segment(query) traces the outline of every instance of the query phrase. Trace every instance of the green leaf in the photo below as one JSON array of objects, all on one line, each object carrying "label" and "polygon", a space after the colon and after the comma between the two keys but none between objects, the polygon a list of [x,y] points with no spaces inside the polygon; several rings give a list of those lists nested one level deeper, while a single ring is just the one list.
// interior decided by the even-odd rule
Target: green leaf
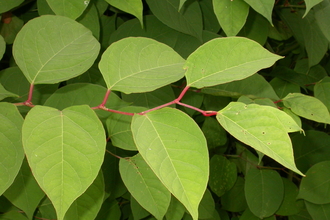
[{"label": "green leaf", "polygon": [[129,37],[111,44],[103,54],[100,62],[99,67],[109,89],[127,93],[148,92],[164,86],[180,79],[184,76],[184,71],[182,68],[184,59],[171,48],[163,44],[151,39],[140,37]]},{"label": "green leaf", "polygon": [[287,23],[289,27],[292,31],[295,38],[299,43],[302,47],[306,48],[308,56],[308,60],[309,68],[319,63],[324,56],[328,49],[329,41],[322,32],[315,18],[313,10],[308,13],[305,18],[301,19],[303,11],[299,10],[293,14],[290,8],[285,8],[280,10],[280,15],[285,22]]},{"label": "green leaf", "polygon": [[76,21],[82,24],[87,28],[92,31],[94,37],[98,40],[99,40],[100,36],[100,23],[96,6],[94,4],[90,4],[84,12]]},{"label": "green leaf", "polygon": [[[43,105],[56,108],[60,110],[75,105],[83,105],[85,104],[91,107],[95,107],[101,104],[105,94],[106,94],[107,90],[106,88],[99,85],[86,83],[77,83],[73,84],[70,84],[60,88],[53,93],[46,101]],[[110,94],[106,103],[106,107],[112,109],[118,109],[128,105],[128,103],[124,102],[114,93],[110,93]],[[103,122],[109,117],[111,113],[106,111],[96,109],[95,111],[102,122]]]},{"label": "green leaf", "polygon": [[97,220],[120,220],[121,215],[121,211],[117,200],[113,200],[107,199],[103,204],[103,205],[96,219]]},{"label": "green leaf", "polygon": [[296,200],[299,190],[297,186],[291,181],[289,179],[285,178],[282,177],[283,184],[284,188],[284,194],[283,201],[280,206],[278,210],[276,212],[277,215],[286,216],[298,214],[303,207],[303,200]]},{"label": "green leaf", "polygon": [[[261,69],[266,68],[272,65],[282,57],[271,53],[265,49],[259,44],[246,38],[238,37],[229,37],[227,38],[220,38],[209,41],[201,46],[188,57],[185,65],[186,73],[187,85],[193,87],[200,88],[222,84],[246,78],[254,74]],[[212,57],[208,56],[212,53]],[[249,53],[249,57],[245,55]]]},{"label": "green leaf", "polygon": [[24,0],[9,0],[11,1],[5,0],[0,0],[0,14],[1,14],[10,10],[14,8],[15,7],[19,6]]},{"label": "green leaf", "polygon": [[[252,213],[250,209],[246,209],[243,213],[239,219],[240,220],[260,220],[260,218],[256,216]],[[276,219],[275,215],[265,218],[262,219],[264,220],[276,220]]]},{"label": "green leaf", "polygon": [[203,0],[199,1],[200,6],[203,16],[203,20],[204,30],[209,31],[214,33],[218,33],[220,29],[220,26],[216,16],[214,10],[213,0]]},{"label": "green leaf", "polygon": [[21,213],[17,211],[12,211],[2,214],[0,214],[0,219],[9,220],[15,219],[16,220],[28,220],[28,218],[24,215]]},{"label": "green leaf", "polygon": [[18,32],[20,31],[24,24],[24,21],[17,17],[13,15],[12,15],[10,23],[0,23],[0,33],[4,39],[7,44],[13,44],[13,43]]},{"label": "green leaf", "polygon": [[270,216],[274,214],[280,206],[283,200],[284,192],[284,188],[282,180],[278,172],[273,170],[255,169],[251,169],[247,174],[245,178],[245,194],[248,206],[252,213],[262,219]]},{"label": "green leaf", "polygon": [[150,212],[149,212],[140,205],[132,195],[131,194],[130,201],[130,206],[132,214],[134,219],[144,219],[149,217],[154,218],[150,216]]},{"label": "green leaf", "polygon": [[249,13],[249,5],[247,4],[242,0],[229,1],[217,0],[213,0],[213,3],[214,11],[220,24],[227,36],[233,36],[237,35],[244,25],[246,21],[247,17]]},{"label": "green leaf", "polygon": [[305,201],[305,204],[308,211],[311,216],[314,220],[318,220],[329,219],[330,217],[330,203],[326,204],[314,204],[307,201]]},{"label": "green leaf", "polygon": [[330,77],[327,77],[322,80],[322,81],[315,84],[314,89],[314,94],[315,98],[316,98],[323,102],[324,104],[328,109],[329,112],[330,110],[330,101],[328,98],[330,95]]},{"label": "green leaf", "polygon": [[47,0],[47,2],[52,10],[54,11],[56,15],[58,15],[65,16],[74,20],[77,18],[82,14],[89,4],[90,1],[88,0],[60,0],[62,1],[54,0]]},{"label": "green leaf", "polygon": [[237,177],[237,169],[235,163],[232,162],[228,160],[224,157],[220,155],[215,155],[211,158],[210,165],[210,172],[209,185],[212,191],[219,197],[221,197],[224,193],[232,188],[236,181]]},{"label": "green leaf", "polygon": [[330,203],[330,191],[328,190],[330,187],[330,172],[329,174],[330,166],[330,161],[324,161],[316,164],[309,169],[306,173],[306,177],[303,178],[301,182],[300,187],[299,193],[297,198],[299,199],[303,199],[309,202],[317,204],[323,204]]},{"label": "green leaf", "polygon": [[62,220],[70,206],[92,183],[96,177],[103,161],[106,139],[103,127],[96,115],[88,106],[73,106],[60,111],[53,108],[41,106],[36,106],[26,116],[22,131],[22,137],[24,149],[33,174],[40,186],[50,199],[55,207],[57,213],[58,219]]},{"label": "green leaf", "polygon": [[3,37],[0,35],[0,60],[1,60],[5,52],[6,48],[6,43]]},{"label": "green leaf", "polygon": [[[107,120],[106,121],[106,125],[108,132],[109,138],[110,138],[113,145],[122,149],[133,151],[137,151],[137,148],[132,136],[131,126],[132,116],[128,115],[119,114],[115,113],[111,113]],[[138,113],[147,110],[146,108],[133,106],[130,106],[118,109],[120,111],[134,113]]]},{"label": "green leaf", "polygon": [[173,196],[172,195],[171,200],[169,207],[165,216],[166,216],[166,219],[177,220],[181,220],[183,217],[186,209],[185,208],[180,201],[179,201]]},{"label": "green leaf", "polygon": [[306,172],[310,167],[319,162],[329,160],[330,150],[327,143],[330,143],[330,136],[326,133],[320,131],[312,130],[308,130],[303,134],[298,134],[292,137],[292,141],[294,148],[294,155],[297,166],[302,172]]},{"label": "green leaf", "polygon": [[170,84],[166,86],[162,87],[153,91],[145,93],[122,94],[121,95],[122,99],[127,102],[131,103],[131,105],[140,106],[145,107],[150,109],[172,101],[176,98],[172,88]]},{"label": "green leaf", "polygon": [[27,218],[32,219],[34,213],[37,207],[42,199],[45,195],[43,191],[40,188],[32,174],[29,166],[26,160],[23,161],[21,168],[13,183],[6,191],[4,195],[9,201],[17,207],[24,211],[24,213],[29,217]]},{"label": "green leaf", "polygon": [[109,4],[121,10],[133,15],[134,16],[138,18],[140,22],[142,27],[143,27],[143,7],[142,0],[124,0],[126,1],[118,0],[106,0]]},{"label": "green leaf", "polygon": [[273,25],[272,22],[272,15],[273,9],[275,2],[275,0],[265,0],[261,1],[257,0],[243,0],[248,4],[257,12],[262,15]]},{"label": "green leaf", "polygon": [[215,203],[211,193],[208,189],[205,192],[203,197],[200,203],[198,211],[199,215],[199,219],[211,219],[213,218],[213,214],[215,210]]},{"label": "green leaf", "polygon": [[311,9],[312,8],[316,5],[322,2],[324,0],[305,0],[306,8],[306,10],[303,16],[303,18],[306,16]]},{"label": "green leaf", "polygon": [[227,142],[227,133],[219,124],[215,118],[211,117],[206,117],[204,122],[202,126],[202,130],[207,141],[207,144],[209,149],[213,149],[219,146],[222,146],[226,144]]},{"label": "green leaf", "polygon": [[314,97],[305,95],[300,93],[291,93],[286,96],[286,97],[282,99],[284,105],[292,110],[292,112],[300,116],[317,122],[330,124],[330,117],[329,112],[327,108],[321,101]]},{"label": "green leaf", "polygon": [[244,186],[245,182],[243,178],[239,176],[238,176],[236,181],[233,187],[222,196],[221,199],[222,208],[225,210],[232,212],[239,212],[244,211],[247,207],[247,205],[244,190]]},{"label": "green leaf", "polygon": [[270,81],[270,85],[271,85],[273,89],[279,97],[279,98],[283,98],[289,94],[290,93],[299,93],[300,91],[300,86],[290,82],[284,80],[280,78],[275,77]]},{"label": "green leaf", "polygon": [[255,104],[245,105],[244,103],[232,102],[225,108],[218,112],[217,117],[219,122],[229,133],[242,142],[265,154],[286,167],[301,175],[303,175],[296,167],[294,162],[293,153],[291,142],[287,132],[293,132],[301,130],[301,129],[291,117],[285,113],[275,108],[267,106],[260,106]]},{"label": "green leaf", "polygon": [[102,172],[99,172],[96,178],[93,183],[89,186],[85,192],[73,202],[66,214],[64,219],[68,220],[77,219],[86,220],[95,219],[102,205],[104,198],[105,193],[104,190],[104,181]]},{"label": "green leaf", "polygon": [[194,120],[184,113],[176,109],[168,108],[164,108],[159,110],[150,112],[144,115],[133,115],[132,128],[133,136],[138,149],[143,158],[166,187],[187,209],[193,217],[194,220],[198,219],[198,206],[204,194],[208,179],[209,167],[207,144],[202,132]]},{"label": "green leaf", "polygon": [[325,1],[324,1],[320,4],[319,4],[315,7],[314,8],[315,14],[315,18],[317,23],[325,37],[330,41],[330,25],[327,21],[329,18],[330,20],[330,4]]},{"label": "green leaf", "polygon": [[0,153],[0,174],[1,172],[0,181],[0,195],[14,182],[15,178],[19,171],[24,158],[24,152],[22,147],[21,136],[21,132],[23,121],[22,117],[15,106],[11,104],[7,103],[0,103],[0,140],[1,144]]},{"label": "green leaf", "polygon": [[[203,88],[202,91],[204,93],[219,96],[225,96],[229,97],[238,98],[243,95],[247,96],[252,99],[261,98],[269,98],[274,100],[278,100],[279,98],[272,87],[260,74],[255,74],[251,76],[241,80],[219,85],[213,87]],[[249,86],[252,85],[254,86]]]},{"label": "green leaf", "polygon": [[170,203],[171,197],[170,193],[150,168],[141,156],[142,155],[138,154],[134,156],[135,157],[120,160],[119,168],[122,179],[131,194],[141,206],[149,212],[158,219],[163,219],[168,208]]},{"label": "green leaf", "polygon": [[198,2],[193,1],[188,4],[183,5],[182,9],[179,11],[180,0],[164,0],[160,1],[148,0],[146,2],[155,16],[162,22],[166,25],[173,29],[189,35],[193,36],[202,41],[202,29],[203,31],[202,14]]},{"label": "green leaf", "polygon": [[32,84],[51,84],[63,81],[72,78],[81,74],[91,67],[97,56],[100,48],[100,45],[92,35],[91,31],[80,24],[66,17],[50,15],[46,15],[29,21],[22,29],[16,37],[13,47],[13,54],[16,62],[28,80]]},{"label": "green leaf", "polygon": [[8,97],[17,97],[19,96],[15,94],[8,91],[0,84],[0,100],[4,99]]}]

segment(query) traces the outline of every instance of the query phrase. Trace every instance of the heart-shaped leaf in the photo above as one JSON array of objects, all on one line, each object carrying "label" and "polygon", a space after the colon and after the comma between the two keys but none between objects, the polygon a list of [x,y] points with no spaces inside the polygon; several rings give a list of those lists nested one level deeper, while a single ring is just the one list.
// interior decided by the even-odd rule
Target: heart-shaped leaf
[{"label": "heart-shaped leaf", "polygon": [[75,199],[77,199],[92,183],[96,177],[100,169],[104,157],[106,136],[102,124],[92,109],[85,105],[80,106],[74,106],[67,108],[62,111],[49,107],[39,106],[34,107],[26,116],[22,131],[22,137],[24,149],[33,174],[40,186],[52,202],[57,212],[58,219],[62,220],[66,212]]}]

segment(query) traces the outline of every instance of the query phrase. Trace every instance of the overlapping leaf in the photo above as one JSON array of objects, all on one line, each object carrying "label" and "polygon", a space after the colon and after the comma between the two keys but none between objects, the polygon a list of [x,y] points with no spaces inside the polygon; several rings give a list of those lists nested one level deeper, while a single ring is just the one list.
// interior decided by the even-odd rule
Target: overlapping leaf
[{"label": "overlapping leaf", "polygon": [[261,1],[257,0],[243,0],[248,4],[257,12],[262,15],[272,24],[272,15],[273,9],[275,2],[275,0],[265,0]]},{"label": "overlapping leaf", "polygon": [[0,84],[0,100],[1,100],[8,97],[17,97],[19,96],[15,94],[8,91]]},{"label": "overlapping leaf", "polygon": [[24,0],[10,0],[12,1],[4,0],[0,0],[0,14],[1,14],[10,10],[15,7],[20,5]]},{"label": "overlapping leaf", "polygon": [[51,84],[63,81],[79,75],[83,73],[92,66],[99,52],[100,46],[96,39],[92,36],[92,32],[80,24],[71,19],[62,16],[46,15],[29,21],[20,31],[15,40],[13,47],[13,54],[16,62],[30,83],[35,84]]},{"label": "overlapping leaf", "polygon": [[3,55],[5,52],[6,47],[6,43],[3,37],[0,35],[0,61],[2,59]]},{"label": "overlapping leaf", "polygon": [[252,169],[246,174],[245,189],[245,194],[248,206],[252,213],[262,219],[263,219],[272,215],[276,212],[282,202],[284,194],[284,188],[282,180],[280,176],[277,171],[271,170],[266,170]]},{"label": "overlapping leaf", "polygon": [[242,142],[252,147],[275,160],[286,167],[301,175],[304,175],[295,166],[291,141],[287,133],[290,132],[300,131],[301,129],[291,117],[285,113],[275,108],[267,106],[260,106],[255,104],[245,105],[244,103],[232,102],[225,108],[218,112],[217,117],[219,122],[229,133]]},{"label": "overlapping leaf", "polygon": [[169,206],[171,198],[171,194],[162,183],[146,163],[139,153],[133,157],[128,159],[121,159],[120,161],[119,168],[122,179],[131,194],[137,201],[142,207],[148,211],[158,219],[162,220]]},{"label": "overlapping leaf", "polygon": [[45,195],[43,191],[40,188],[32,174],[29,165],[25,159],[22,164],[21,168],[15,180],[11,186],[7,189],[4,195],[11,203],[25,212],[29,219],[32,219],[34,213],[41,200]]},{"label": "overlapping leaf", "polygon": [[[154,15],[162,22],[169,27],[186,34],[193,36],[202,41],[202,35],[203,25],[202,14],[198,2],[193,1],[187,4],[182,5],[182,0],[161,0],[163,1],[146,0],[147,3]],[[178,9],[182,6],[181,10]]]},{"label": "overlapping leaf", "polygon": [[185,65],[186,73],[187,85],[193,87],[200,88],[222,84],[246,78],[254,74],[259,70],[270,66],[282,57],[271,53],[265,49],[259,44],[246,38],[238,37],[229,37],[227,38],[219,38],[209,41],[201,46],[188,57]]},{"label": "overlapping leaf", "polygon": [[317,122],[330,124],[330,116],[329,112],[327,108],[321,101],[314,97],[305,95],[300,93],[289,93],[284,99],[283,97],[283,102],[286,107],[291,109],[293,113],[294,113],[300,116]]},{"label": "overlapping leaf", "polygon": [[305,17],[311,9],[312,8],[316,5],[322,2],[324,0],[305,0],[306,8],[305,14],[302,16]]},{"label": "overlapping leaf", "polygon": [[214,11],[220,24],[227,36],[233,36],[237,35],[244,25],[246,21],[247,17],[249,13],[249,5],[242,0],[229,1],[213,0],[213,3]]},{"label": "overlapping leaf", "polygon": [[[258,98],[269,98],[274,100],[278,100],[279,98],[272,87],[262,76],[258,74],[255,74],[245,79],[224,84],[206,88],[202,89],[202,92],[208,94],[220,96],[226,96],[231,97],[238,98],[243,95],[247,96],[253,99]],[[252,84],[255,86],[248,86],[246,85],[251,85]]]},{"label": "overlapping leaf", "polygon": [[16,107],[14,105],[7,103],[0,103],[0,140],[1,144],[0,151],[0,194],[2,195],[3,193],[13,182],[20,169],[24,156],[24,152],[22,147],[21,136],[21,132],[23,121],[23,119]]},{"label": "overlapping leaf", "polygon": [[77,18],[82,14],[89,4],[90,0],[47,0],[47,2],[52,10],[56,13],[55,14],[64,16],[68,17],[72,19],[76,19]]},{"label": "overlapping leaf", "polygon": [[171,193],[185,206],[192,216],[194,220],[198,219],[198,206],[202,198],[206,188],[209,170],[208,153],[205,137],[196,123],[187,115],[179,110],[170,108],[166,108],[150,112],[144,115],[134,115],[132,123],[132,130],[134,139],[141,155],[157,176]]},{"label": "overlapping leaf", "polygon": [[330,203],[330,190],[329,192],[330,184],[330,172],[329,174],[330,166],[330,161],[324,161],[316,164],[309,169],[306,173],[306,177],[302,179],[298,196],[297,198],[305,200],[315,204],[323,204]]},{"label": "overlapping leaf", "polygon": [[105,133],[102,124],[90,107],[84,105],[82,106],[74,106],[67,108],[62,111],[49,107],[39,106],[34,107],[26,116],[22,131],[22,137],[24,149],[33,174],[40,186],[50,199],[55,207],[57,213],[58,219],[62,220],[66,212],[75,199],[77,199],[92,183],[96,177],[103,161],[105,149]]},{"label": "overlapping leaf", "polygon": [[73,202],[66,214],[64,219],[67,220],[78,219],[82,220],[86,220],[95,219],[102,205],[104,198],[105,194],[104,187],[104,181],[102,172],[99,172],[97,176],[93,182],[84,193]]},{"label": "overlapping leaf", "polygon": [[116,42],[112,44],[108,48],[103,54],[100,62],[99,67],[107,85],[108,89],[119,91],[126,93],[148,92],[164,86],[180,79],[184,76],[184,71],[182,67],[185,60],[171,48],[163,44],[151,39],[140,37],[129,37]]},{"label": "overlapping leaf", "polygon": [[108,3],[117,8],[128,13],[133,15],[138,18],[140,22],[142,27],[143,27],[143,7],[142,0],[124,0],[126,1],[118,0],[106,0]]}]

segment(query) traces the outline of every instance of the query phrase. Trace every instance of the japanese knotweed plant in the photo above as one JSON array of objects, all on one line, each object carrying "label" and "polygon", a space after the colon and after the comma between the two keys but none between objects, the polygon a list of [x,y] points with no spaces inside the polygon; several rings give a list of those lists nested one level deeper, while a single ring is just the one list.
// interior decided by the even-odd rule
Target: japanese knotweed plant
[{"label": "japanese knotweed plant", "polygon": [[[185,2],[177,0],[157,1],[147,0],[146,4],[155,15],[142,16],[143,5],[141,0],[123,2],[114,0],[80,1],[64,1],[42,0],[33,5],[41,16],[36,16],[19,29],[11,43],[0,37],[0,54],[12,54],[11,64],[0,73],[0,97],[5,100],[0,103],[0,173],[0,204],[5,204],[0,219],[148,219],[216,219],[239,216],[243,219],[275,219],[275,215],[293,216],[306,209],[312,215],[329,204],[329,192],[321,184],[328,184],[330,162],[321,160],[311,165],[304,163],[304,154],[298,153],[303,159],[296,158],[292,142],[314,135],[310,128],[304,133],[301,120],[330,124],[328,102],[286,87],[293,86],[278,80],[271,84],[258,72],[264,69],[274,69],[267,77],[281,76],[281,72],[294,71],[282,66],[274,67],[275,63],[285,57],[265,49],[260,43],[245,36],[235,36],[243,28],[250,6],[272,24],[271,14],[275,2],[263,3],[264,11],[252,1],[196,1]],[[198,7],[203,8],[206,3],[211,5],[226,37],[201,31],[204,24],[194,21]],[[127,22],[111,20],[103,17],[109,4],[138,18]],[[11,24],[16,18],[8,11],[24,1],[12,1],[13,5],[0,0],[4,24]],[[179,49],[189,43],[179,37],[180,31],[201,43],[188,53]],[[106,39],[106,22],[124,23]],[[228,6],[242,12],[235,22],[223,12]],[[329,93],[329,81],[326,77],[324,83],[315,86],[315,93]],[[306,15],[317,3],[306,1]],[[89,21],[96,18],[104,27],[100,32],[100,23],[95,28]],[[301,181],[300,189],[291,181],[293,177]],[[163,42],[176,35],[176,44]],[[177,23],[164,18],[169,11]],[[318,63],[313,56],[309,68]],[[289,82],[303,82],[296,77]],[[136,29],[133,34],[122,33]],[[318,137],[326,134],[314,133]],[[129,204],[132,212],[126,210]]]}]

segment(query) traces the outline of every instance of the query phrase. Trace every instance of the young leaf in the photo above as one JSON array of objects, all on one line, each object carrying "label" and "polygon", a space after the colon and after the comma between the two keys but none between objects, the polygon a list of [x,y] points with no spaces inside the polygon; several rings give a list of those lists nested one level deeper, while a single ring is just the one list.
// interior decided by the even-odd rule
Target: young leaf
[{"label": "young leaf", "polygon": [[1,14],[8,11],[17,6],[21,4],[24,0],[10,0],[12,1],[4,0],[0,0],[0,14]]},{"label": "young leaf", "polygon": [[158,219],[162,220],[169,206],[171,198],[171,194],[165,187],[141,156],[142,155],[138,154],[133,157],[128,159],[121,159],[120,161],[119,168],[122,179],[129,191],[139,204],[145,209]]},{"label": "young leaf", "polygon": [[233,36],[237,35],[244,25],[246,21],[247,17],[249,13],[249,5],[242,0],[229,1],[213,0],[213,3],[214,11],[220,24],[227,36]]},{"label": "young leaf", "polygon": [[103,54],[99,66],[102,74],[106,82],[108,89],[113,90],[120,91],[128,94],[131,93],[146,92],[151,91],[181,79],[184,75],[184,71],[182,68],[184,59],[171,48],[163,44],[151,39],[140,37],[129,37],[116,42],[110,45],[107,50]]},{"label": "young leaf", "polygon": [[257,12],[262,15],[272,24],[272,15],[273,9],[275,2],[274,0],[264,0],[260,2],[261,1],[251,0],[243,0],[248,4]]},{"label": "young leaf", "polygon": [[261,106],[254,104],[246,105],[243,103],[233,102],[223,109],[216,115],[219,122],[229,133],[242,142],[252,147],[266,155],[288,168],[301,175],[304,175],[295,166],[291,141],[287,133],[290,132],[300,131],[301,129],[291,117],[285,113],[275,108],[267,106]]},{"label": "young leaf", "polygon": [[134,139],[138,149],[143,158],[166,187],[187,209],[192,216],[194,220],[198,219],[198,206],[202,198],[205,191],[208,179],[209,168],[207,144],[202,132],[196,123],[187,115],[179,110],[170,108],[164,108],[159,110],[150,112],[144,115],[134,115],[132,123],[132,130]]},{"label": "young leaf", "polygon": [[143,26],[143,7],[142,0],[124,0],[126,1],[118,0],[106,0],[109,4],[121,10],[133,15],[138,18],[138,20],[140,21],[142,28]]},{"label": "young leaf", "polygon": [[74,20],[80,16],[87,7],[89,4],[90,0],[60,0],[62,1],[54,0],[47,0],[47,2],[52,10],[54,11],[56,15],[60,15],[68,17]]},{"label": "young leaf", "polygon": [[14,105],[7,103],[0,103],[0,141],[1,145],[0,152],[0,189],[0,195],[12,184],[15,178],[19,171],[24,158],[24,152],[22,147],[21,136],[21,132],[23,121],[23,119],[16,107]]},{"label": "young leaf", "polygon": [[43,191],[40,188],[32,174],[29,166],[26,160],[24,159],[20,170],[13,183],[6,191],[3,195],[13,204],[25,212],[29,219],[32,219],[34,213],[37,207],[42,199],[45,195]]},{"label": "young leaf", "polygon": [[254,74],[259,70],[268,67],[272,65],[282,57],[271,53],[265,49],[259,44],[246,38],[240,37],[229,37],[227,38],[219,38],[209,41],[201,46],[188,57],[185,65],[186,73],[187,85],[193,87],[200,88],[222,84],[246,78]]},{"label": "young leaf", "polygon": [[262,219],[270,216],[274,214],[280,206],[283,200],[284,192],[284,188],[282,180],[280,176],[277,171],[271,170],[256,169],[252,169],[246,174],[245,189],[245,194],[248,206],[252,213]]},{"label": "young leaf", "polygon": [[203,27],[202,14],[198,2],[193,1],[188,4],[183,5],[182,9],[179,11],[180,0],[164,0],[160,1],[148,0],[146,2],[155,16],[162,22],[169,27],[186,34],[193,36],[202,41],[202,33]]},{"label": "young leaf", "polygon": [[300,187],[299,193],[297,198],[299,199],[303,199],[309,202],[316,204],[323,204],[330,203],[330,191],[328,190],[330,186],[330,175],[329,171],[330,167],[330,161],[324,161],[316,164],[309,169],[306,173],[306,177],[303,178],[301,182]]},{"label": "young leaf", "polygon": [[105,142],[106,138],[102,124],[94,112],[90,107],[84,105],[82,106],[74,106],[67,108],[62,111],[49,107],[39,106],[34,107],[27,115],[22,130],[22,137],[24,149],[33,174],[40,186],[50,199],[55,207],[57,213],[58,219],[63,220],[65,214],[74,200],[78,198],[92,183],[96,177],[103,161],[105,149]]},{"label": "young leaf", "polygon": [[95,219],[102,205],[104,198],[105,193],[104,190],[104,181],[102,172],[99,172],[98,176],[97,176],[93,182],[82,195],[75,200],[70,207],[66,214],[64,219],[67,220],[77,219],[82,220],[86,220]]},{"label": "young leaf", "polygon": [[16,62],[28,80],[32,84],[51,84],[63,81],[79,75],[83,73],[92,66],[99,52],[100,46],[96,39],[93,37],[91,31],[80,24],[66,17],[50,15],[46,15],[29,21],[20,31],[15,40],[13,47],[13,54]]},{"label": "young leaf", "polygon": [[283,104],[288,108],[292,110],[292,112],[300,116],[317,122],[330,124],[330,116],[329,112],[327,108],[321,101],[314,97],[305,95],[300,93],[290,93],[284,98],[283,99]]}]

